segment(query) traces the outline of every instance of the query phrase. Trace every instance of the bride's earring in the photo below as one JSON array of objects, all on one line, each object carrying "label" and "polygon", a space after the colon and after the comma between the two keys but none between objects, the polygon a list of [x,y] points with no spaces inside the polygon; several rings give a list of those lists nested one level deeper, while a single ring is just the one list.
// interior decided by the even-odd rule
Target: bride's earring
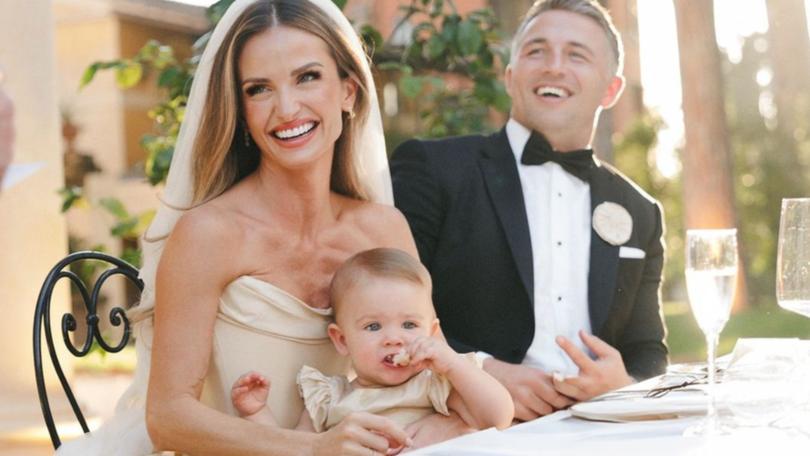
[{"label": "bride's earring", "polygon": [[350,119],[354,119],[355,117],[355,113],[351,107],[347,112],[348,118]]},{"label": "bride's earring", "polygon": [[245,147],[249,148],[251,144],[251,138],[247,128],[247,124],[243,124],[244,141]]}]

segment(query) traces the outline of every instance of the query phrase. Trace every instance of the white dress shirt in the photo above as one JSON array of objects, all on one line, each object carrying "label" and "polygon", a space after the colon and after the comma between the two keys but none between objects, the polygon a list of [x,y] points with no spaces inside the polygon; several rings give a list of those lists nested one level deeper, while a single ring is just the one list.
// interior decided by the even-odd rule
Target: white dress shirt
[{"label": "white dress shirt", "polygon": [[588,282],[591,229],[591,201],[589,184],[568,173],[558,164],[549,162],[539,165],[521,165],[522,152],[531,134],[530,130],[511,118],[506,125],[506,133],[517,163],[526,210],[531,241],[533,264],[535,334],[523,363],[550,372],[556,371],[566,375],[577,375],[578,368],[555,342],[555,337],[559,335],[565,336],[584,351],[588,353],[577,333],[581,330],[591,333],[588,305]]}]

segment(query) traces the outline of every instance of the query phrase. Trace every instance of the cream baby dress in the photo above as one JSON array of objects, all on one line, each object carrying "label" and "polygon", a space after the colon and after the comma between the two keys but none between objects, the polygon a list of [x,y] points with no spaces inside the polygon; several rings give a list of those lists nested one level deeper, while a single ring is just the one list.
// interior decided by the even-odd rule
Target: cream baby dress
[{"label": "cream baby dress", "polygon": [[[400,385],[388,387],[353,387],[345,375],[329,376],[307,365],[300,370],[297,380],[300,394],[317,432],[325,431],[339,423],[352,412],[365,412],[387,417],[403,427],[435,412],[448,416],[447,400],[452,388],[450,382],[444,377],[426,369]],[[469,362],[478,365],[473,354],[461,355]]]}]

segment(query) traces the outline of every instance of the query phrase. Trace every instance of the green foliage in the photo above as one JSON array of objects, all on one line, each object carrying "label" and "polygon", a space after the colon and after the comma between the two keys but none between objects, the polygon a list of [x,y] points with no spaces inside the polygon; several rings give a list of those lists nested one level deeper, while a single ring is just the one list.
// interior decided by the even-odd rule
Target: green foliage
[{"label": "green foliage", "polygon": [[[727,61],[724,68],[726,84],[726,110],[728,114],[730,141],[734,159],[735,193],[738,215],[738,227],[743,259],[747,267],[747,279],[751,304],[764,305],[774,302],[776,250],[781,199],[789,197],[808,196],[808,164],[810,145],[808,138],[797,139],[781,131],[776,123],[776,119],[763,116],[760,110],[762,94],[766,94],[770,87],[760,87],[756,81],[757,72],[769,66],[767,47],[758,43],[767,39],[765,35],[752,35],[744,42],[741,61],[734,64]],[[810,112],[806,112],[796,124],[802,124]]]},{"label": "green foliage", "polygon": [[156,133],[144,136],[141,141],[141,145],[147,152],[145,172],[150,184],[156,185],[164,181],[168,174],[168,170],[177,136],[181,124],[195,66],[194,58],[181,63],[176,59],[173,49],[154,40],[149,40],[133,58],[93,63],[85,72],[79,86],[84,87],[93,80],[98,70],[114,69],[117,85],[123,89],[131,88],[141,83],[146,75],[155,74],[158,87],[165,91],[166,99],[153,108],[148,114],[153,119]]},{"label": "green foliage", "polygon": [[[149,210],[139,214],[131,214],[117,198],[102,198],[98,204],[114,217],[115,222],[110,230],[110,234],[115,237],[123,239],[137,239],[145,232],[155,215],[155,210]],[[137,267],[141,265],[141,256],[139,251],[132,249],[126,249],[122,254],[122,258]]]},{"label": "green foliage", "polygon": [[498,75],[508,61],[508,53],[502,45],[497,30],[497,20],[490,9],[478,10],[465,17],[459,16],[452,1],[434,0],[412,0],[410,4],[401,8],[404,16],[398,27],[406,23],[413,24],[410,43],[402,48],[389,44],[375,61],[379,69],[390,72],[399,79],[398,87],[404,97],[418,101],[423,135],[430,137],[478,133],[493,129],[490,120],[491,108],[505,114],[510,108],[510,100]]},{"label": "green foliage", "polygon": [[658,171],[654,154],[658,131],[665,126],[663,120],[655,112],[645,112],[614,145],[614,165],[651,195],[658,199],[664,210],[666,232],[665,236],[667,249],[664,276],[663,294],[666,299],[683,298],[684,267],[683,246],[683,211],[681,182],[679,178],[667,178]]},{"label": "green foliage", "polygon": [[[781,309],[772,300],[768,304],[747,309],[732,316],[720,336],[718,355],[730,353],[739,338],[796,337],[806,339],[810,331],[810,320],[797,314]],[[684,362],[705,361],[706,353],[705,338],[697,324],[687,302],[666,302],[664,306],[665,321],[668,331],[666,340],[670,350],[670,357],[673,362]]]},{"label": "green foliage", "polygon": [[61,213],[64,213],[73,207],[81,204],[85,206],[86,202],[83,193],[83,189],[75,186],[61,188],[58,192],[62,199]]}]

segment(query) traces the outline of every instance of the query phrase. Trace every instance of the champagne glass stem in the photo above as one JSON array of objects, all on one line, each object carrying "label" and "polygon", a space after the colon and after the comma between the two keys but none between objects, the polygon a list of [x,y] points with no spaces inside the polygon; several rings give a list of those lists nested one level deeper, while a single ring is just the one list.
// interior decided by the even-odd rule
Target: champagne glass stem
[{"label": "champagne glass stem", "polygon": [[708,397],[707,418],[709,426],[714,427],[716,420],[716,405],[715,382],[715,374],[716,370],[715,363],[716,351],[718,343],[719,334],[708,334],[706,338],[707,342],[707,356],[708,360],[707,371],[707,383]]}]

